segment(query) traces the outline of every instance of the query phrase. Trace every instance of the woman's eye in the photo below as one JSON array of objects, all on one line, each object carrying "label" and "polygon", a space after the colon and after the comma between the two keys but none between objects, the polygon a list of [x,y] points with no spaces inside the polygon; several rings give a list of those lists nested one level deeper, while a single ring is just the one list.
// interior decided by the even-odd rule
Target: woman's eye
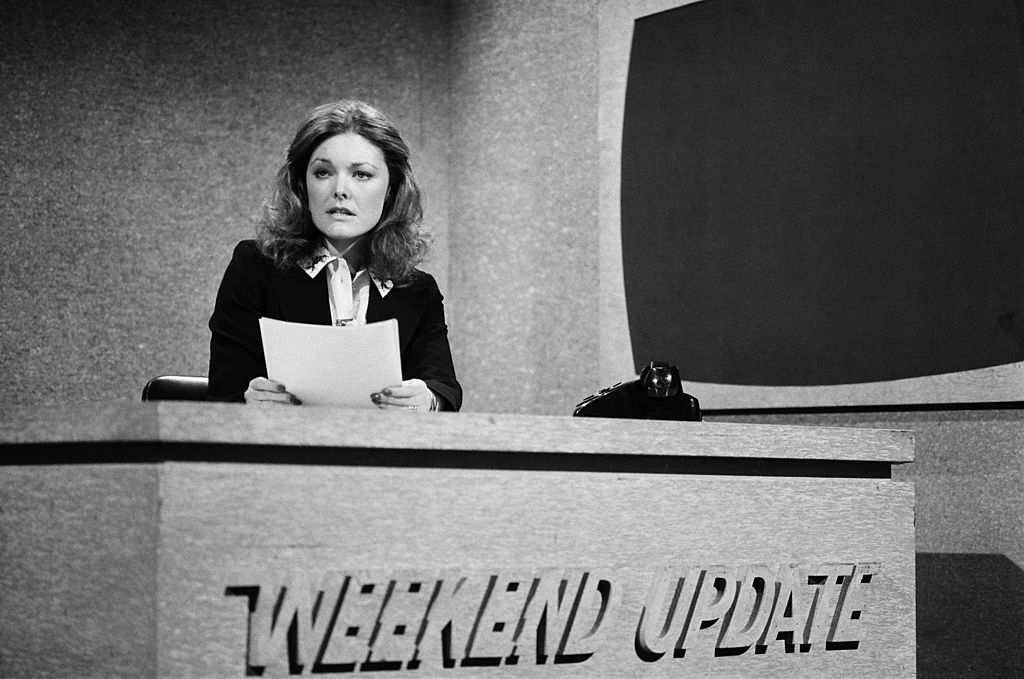
[{"label": "woman's eye", "polygon": [[373,175],[371,173],[363,171],[357,171],[352,175],[358,179],[362,179],[364,180],[372,178]]},{"label": "woman's eye", "polygon": [[324,168],[319,168],[314,170],[313,174],[315,178],[321,179],[326,178],[330,174],[328,170]]}]

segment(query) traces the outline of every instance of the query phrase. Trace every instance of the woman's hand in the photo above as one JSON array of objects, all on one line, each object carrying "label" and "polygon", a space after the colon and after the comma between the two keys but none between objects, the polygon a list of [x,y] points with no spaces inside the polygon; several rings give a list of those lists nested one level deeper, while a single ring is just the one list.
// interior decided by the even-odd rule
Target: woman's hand
[{"label": "woman's hand", "polygon": [[262,405],[266,404],[297,405],[301,403],[298,398],[286,390],[285,386],[278,382],[264,377],[255,377],[250,382],[247,389],[244,393],[244,397],[247,404]]},{"label": "woman's hand", "polygon": [[437,398],[422,380],[418,379],[405,380],[399,385],[391,386],[371,395],[371,399],[375,405],[383,409],[393,408],[414,411],[429,411],[437,409]]}]

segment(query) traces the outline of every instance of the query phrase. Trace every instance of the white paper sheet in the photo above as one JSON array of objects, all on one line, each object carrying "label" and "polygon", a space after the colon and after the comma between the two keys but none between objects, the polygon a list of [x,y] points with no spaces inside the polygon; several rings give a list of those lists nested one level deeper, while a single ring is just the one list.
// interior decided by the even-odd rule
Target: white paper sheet
[{"label": "white paper sheet", "polygon": [[398,324],[395,319],[360,325],[341,327],[288,322],[260,317],[260,327],[269,378],[280,382],[306,405],[373,407],[370,394],[385,387],[400,384],[402,380]]}]

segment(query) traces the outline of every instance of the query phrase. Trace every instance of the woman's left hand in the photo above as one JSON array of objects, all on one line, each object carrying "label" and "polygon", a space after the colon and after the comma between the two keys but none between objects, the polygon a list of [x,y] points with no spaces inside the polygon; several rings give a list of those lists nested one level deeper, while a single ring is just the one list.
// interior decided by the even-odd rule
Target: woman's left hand
[{"label": "woman's left hand", "polygon": [[436,397],[422,380],[418,379],[405,380],[399,385],[391,386],[383,389],[379,392],[371,394],[371,401],[381,409],[403,409],[413,411],[422,411],[426,412],[437,409],[437,402]]}]

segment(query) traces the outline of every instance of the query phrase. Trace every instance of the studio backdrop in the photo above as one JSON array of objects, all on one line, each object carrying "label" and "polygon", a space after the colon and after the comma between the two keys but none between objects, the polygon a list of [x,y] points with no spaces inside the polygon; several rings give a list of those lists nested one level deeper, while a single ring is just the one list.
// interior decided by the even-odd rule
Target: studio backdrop
[{"label": "studio backdrop", "polygon": [[617,382],[655,358],[679,365],[685,382],[708,409],[1024,401],[1024,44],[1019,4],[1011,0],[924,0],[824,3],[813,0],[707,0],[693,3],[663,2],[604,3],[601,16],[602,254],[602,377]]}]

